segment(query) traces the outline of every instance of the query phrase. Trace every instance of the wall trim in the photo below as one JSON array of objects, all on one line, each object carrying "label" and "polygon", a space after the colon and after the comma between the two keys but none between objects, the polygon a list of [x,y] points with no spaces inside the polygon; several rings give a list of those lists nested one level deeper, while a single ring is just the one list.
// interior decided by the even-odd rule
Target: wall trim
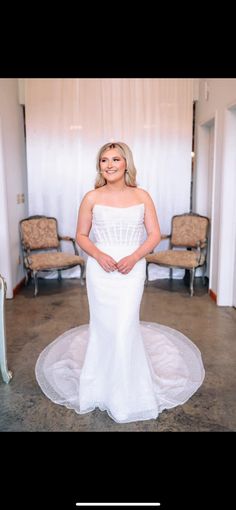
[{"label": "wall trim", "polygon": [[213,292],[210,288],[208,292],[211,298],[212,300],[213,298],[213,301],[217,302],[217,295],[214,291]]},{"label": "wall trim", "polygon": [[17,293],[20,293],[18,292],[22,289],[21,288],[25,286],[25,282],[26,278],[25,276],[13,289],[13,298],[15,297]]}]

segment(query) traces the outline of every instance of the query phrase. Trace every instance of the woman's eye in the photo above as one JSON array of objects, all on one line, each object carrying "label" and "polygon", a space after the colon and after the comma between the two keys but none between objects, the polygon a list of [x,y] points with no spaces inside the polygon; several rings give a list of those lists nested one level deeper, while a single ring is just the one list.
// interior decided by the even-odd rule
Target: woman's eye
[{"label": "woman's eye", "polygon": [[[105,159],[101,159],[100,161],[101,163],[105,163],[108,161]],[[117,162],[118,161],[119,163],[120,159],[121,158],[115,158],[112,160]]]}]

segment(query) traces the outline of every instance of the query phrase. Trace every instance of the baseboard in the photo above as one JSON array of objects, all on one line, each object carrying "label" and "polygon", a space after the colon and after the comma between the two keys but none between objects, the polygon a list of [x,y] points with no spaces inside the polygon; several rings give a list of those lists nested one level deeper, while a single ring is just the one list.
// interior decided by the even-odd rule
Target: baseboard
[{"label": "baseboard", "polygon": [[208,292],[210,296],[216,303],[217,299],[217,294],[216,296],[215,292],[213,292],[210,288]]},{"label": "baseboard", "polygon": [[16,286],[13,290],[13,299],[15,296],[25,284],[25,278],[26,280],[25,276]]}]

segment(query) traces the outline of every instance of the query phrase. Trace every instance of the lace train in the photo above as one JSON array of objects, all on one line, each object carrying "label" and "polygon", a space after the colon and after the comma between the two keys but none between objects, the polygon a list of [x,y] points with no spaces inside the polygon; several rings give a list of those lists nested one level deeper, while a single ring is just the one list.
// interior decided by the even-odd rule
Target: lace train
[{"label": "lace train", "polygon": [[117,406],[109,407],[109,400],[97,401],[80,410],[80,376],[86,352],[89,335],[89,325],[83,325],[65,332],[45,348],[39,356],[36,366],[36,378],[44,393],[54,402],[74,410],[80,414],[92,411],[97,407],[102,411],[106,410],[111,418],[118,423],[142,420],[146,420],[157,417],[164,409],[168,409],[184,403],[193,395],[202,383],[205,374],[201,359],[201,354],[196,345],[180,332],[163,325],[140,321],[140,327],[143,338],[145,350],[152,377],[155,399],[155,405],[150,409],[139,412],[137,410],[141,405],[140,401],[136,402],[136,411],[130,410],[129,416],[124,417],[120,416],[120,404],[115,395],[112,402],[117,402]]}]

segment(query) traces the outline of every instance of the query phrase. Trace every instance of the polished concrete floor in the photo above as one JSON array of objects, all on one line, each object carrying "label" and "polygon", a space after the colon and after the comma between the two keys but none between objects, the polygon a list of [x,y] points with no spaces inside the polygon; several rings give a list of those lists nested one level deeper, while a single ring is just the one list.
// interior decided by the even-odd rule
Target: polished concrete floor
[{"label": "polished concrete floor", "polygon": [[152,420],[125,424],[117,424],[104,412],[98,410],[82,415],[50,402],[41,391],[35,379],[34,369],[38,355],[46,345],[66,330],[88,322],[89,314],[86,287],[81,287],[78,280],[39,280],[39,296],[34,299],[32,282],[18,293],[14,299],[6,301],[6,328],[8,363],[9,368],[14,373],[10,384],[5,384],[0,377],[0,431],[127,431],[140,432],[151,431],[155,432],[172,431],[216,431],[223,432],[236,431],[236,309],[228,307],[217,307],[210,297],[200,278],[196,278],[196,295],[190,299],[184,280],[171,282],[167,280],[151,281],[144,292],[141,307],[141,320],[161,323],[179,330],[193,341],[201,351],[206,373],[205,380],[197,392],[184,405],[162,412],[156,420]]}]

